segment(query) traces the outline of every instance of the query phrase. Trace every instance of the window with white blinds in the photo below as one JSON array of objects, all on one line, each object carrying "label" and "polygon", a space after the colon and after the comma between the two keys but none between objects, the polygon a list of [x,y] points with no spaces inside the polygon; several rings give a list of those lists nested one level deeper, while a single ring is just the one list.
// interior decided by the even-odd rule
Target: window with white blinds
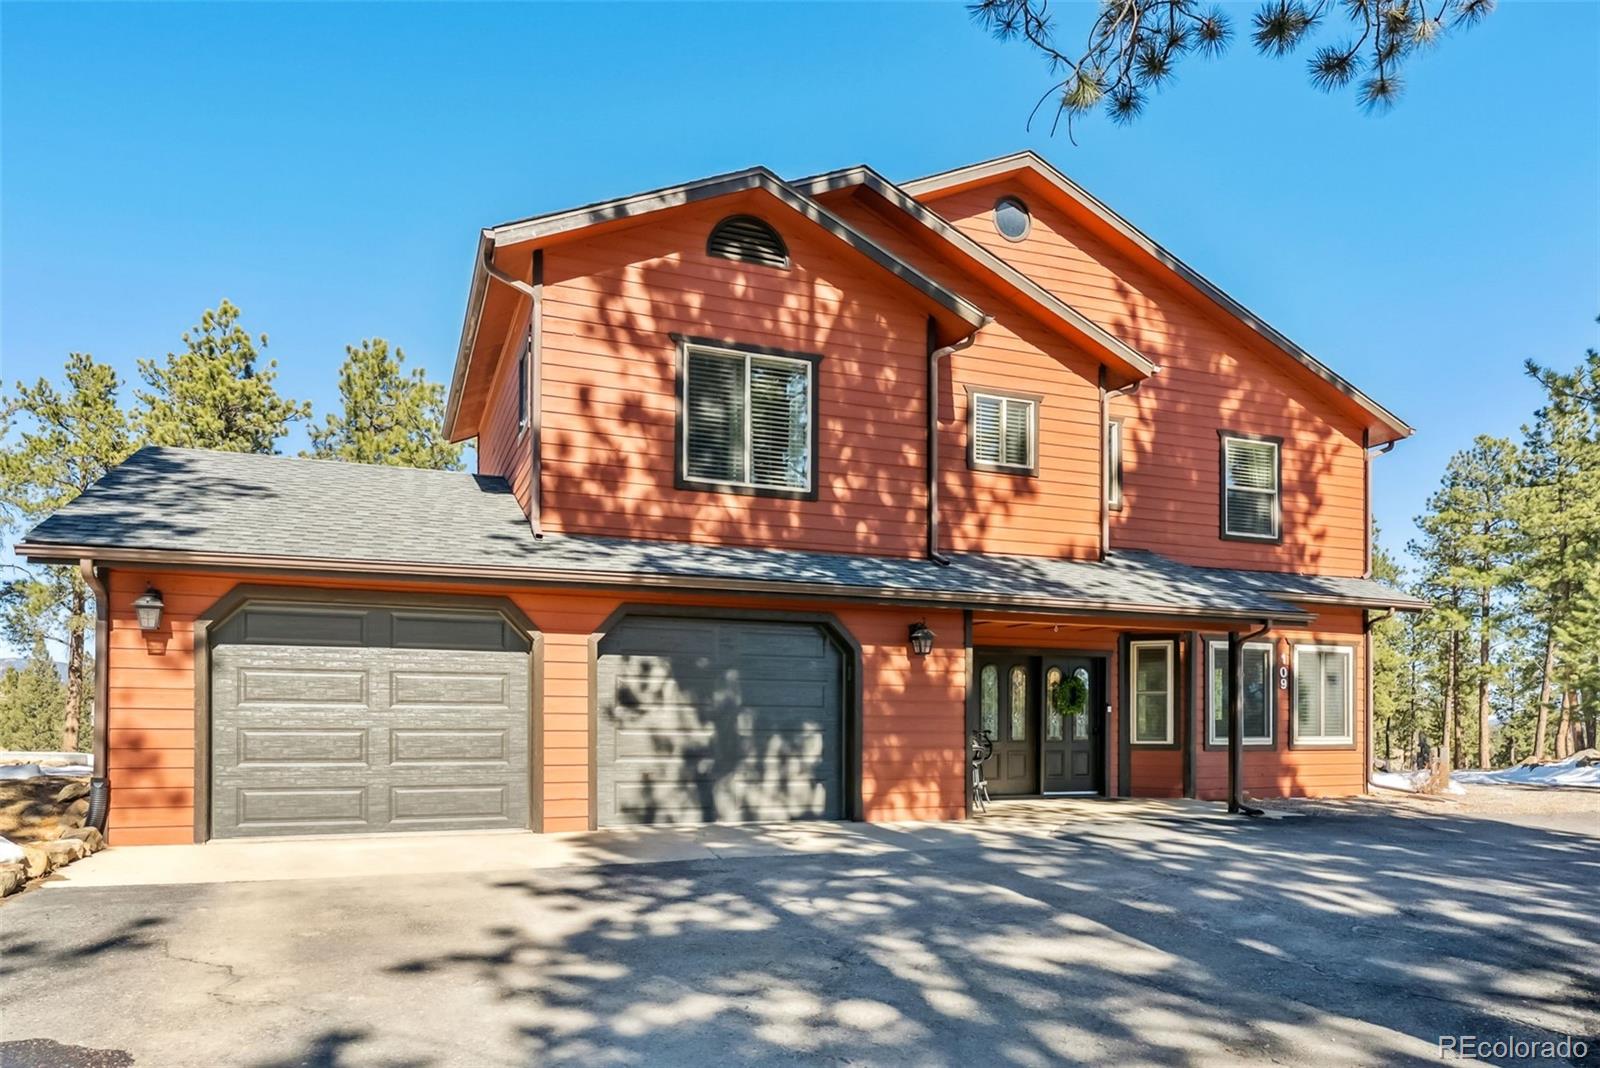
[{"label": "window with white blinds", "polygon": [[973,392],[971,396],[971,458],[974,465],[989,466],[1031,471],[1035,466],[1036,446],[1037,402],[1029,399]]},{"label": "window with white blinds", "polygon": [[754,488],[806,492],[812,488],[812,364],[806,360],[720,349],[689,347],[686,352],[683,415],[683,472],[688,480]]},{"label": "window with white blinds", "polygon": [[1227,536],[1270,540],[1279,537],[1281,511],[1279,497],[1279,446],[1276,441],[1223,436],[1223,533]]},{"label": "window with white blinds", "polygon": [[1295,649],[1295,694],[1294,741],[1298,744],[1351,744],[1353,740],[1353,657],[1351,648],[1334,646],[1300,646]]}]

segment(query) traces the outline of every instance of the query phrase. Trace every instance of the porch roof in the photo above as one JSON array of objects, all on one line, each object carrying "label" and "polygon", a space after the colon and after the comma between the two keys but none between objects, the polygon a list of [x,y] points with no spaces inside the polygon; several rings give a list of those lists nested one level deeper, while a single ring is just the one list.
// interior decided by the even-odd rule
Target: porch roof
[{"label": "porch roof", "polygon": [[1370,580],[1192,567],[1146,551],[1120,551],[1104,562],[958,553],[947,567],[924,559],[590,536],[535,535],[505,480],[472,475],[275,456],[150,447],[136,453],[76,500],[32,529],[17,548],[18,554],[39,562],[70,562],[87,556],[107,562],[237,570],[273,570],[591,588],[611,587],[823,597],[1033,613],[1305,622],[1313,616],[1306,603],[1416,608],[1411,598]]}]

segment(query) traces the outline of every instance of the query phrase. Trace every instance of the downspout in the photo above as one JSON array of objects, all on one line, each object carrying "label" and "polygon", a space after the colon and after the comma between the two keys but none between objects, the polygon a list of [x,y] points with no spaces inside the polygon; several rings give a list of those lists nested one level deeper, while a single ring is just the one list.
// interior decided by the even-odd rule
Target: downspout
[{"label": "downspout", "polygon": [[80,562],[80,571],[95,600],[94,688],[93,727],[93,766],[86,824],[103,833],[106,827],[109,803],[108,763],[109,677],[109,598],[103,577],[90,558],[82,558]]},{"label": "downspout", "polygon": [[485,243],[482,262],[488,276],[529,297],[531,301],[527,339],[529,358],[526,405],[528,410],[530,447],[529,499],[529,521],[535,538],[542,538],[542,301],[544,258],[542,248],[533,252],[532,283],[525,282],[497,268],[493,262],[493,243]]},{"label": "downspout", "polygon": [[937,347],[935,320],[931,316],[927,323],[928,373],[927,392],[928,397],[927,452],[927,501],[928,559],[939,565],[949,565],[950,559],[939,551],[938,473],[939,419],[938,364],[944,357],[968,347],[975,341],[978,332],[992,321],[992,317],[985,316],[982,322],[967,336],[947,346]]},{"label": "downspout", "polygon": [[1397,442],[1390,441],[1375,449],[1370,444],[1371,430],[1363,430],[1364,467],[1364,577],[1372,578],[1373,549],[1372,519],[1373,515],[1371,462],[1377,456],[1385,454],[1392,450]]},{"label": "downspout", "polygon": [[1244,805],[1241,780],[1243,748],[1243,647],[1250,641],[1267,633],[1273,627],[1270,619],[1265,621],[1255,630],[1245,633],[1230,631],[1228,640],[1229,658],[1228,715],[1229,730],[1228,759],[1229,787],[1228,813],[1255,817],[1263,815],[1263,810]]},{"label": "downspout", "polygon": [[[1144,380],[1139,380],[1117,390],[1107,390],[1106,385],[1106,367],[1102,364],[1099,370],[1099,413],[1100,433],[1099,454],[1101,458],[1101,488],[1100,492],[1101,546],[1100,559],[1104,560],[1111,555],[1109,503],[1110,473],[1107,449],[1110,420],[1110,403],[1113,398],[1131,396],[1137,392]],[[1127,445],[1125,435],[1121,443],[1121,454],[1125,462]]]}]

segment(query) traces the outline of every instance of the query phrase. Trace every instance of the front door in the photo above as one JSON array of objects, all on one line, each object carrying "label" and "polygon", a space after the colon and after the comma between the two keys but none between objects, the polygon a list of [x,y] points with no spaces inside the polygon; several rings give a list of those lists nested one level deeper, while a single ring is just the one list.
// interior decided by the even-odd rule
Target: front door
[{"label": "front door", "polygon": [[1025,655],[985,655],[978,660],[979,727],[989,733],[994,743],[993,755],[983,767],[991,797],[1031,795],[1039,792],[1038,704],[1034,679],[1035,660]]},{"label": "front door", "polygon": [[1099,793],[1098,720],[1095,711],[1100,705],[1095,693],[1095,666],[1086,658],[1046,656],[1042,659],[1043,681],[1043,710],[1041,743],[1041,791],[1045,793]]}]

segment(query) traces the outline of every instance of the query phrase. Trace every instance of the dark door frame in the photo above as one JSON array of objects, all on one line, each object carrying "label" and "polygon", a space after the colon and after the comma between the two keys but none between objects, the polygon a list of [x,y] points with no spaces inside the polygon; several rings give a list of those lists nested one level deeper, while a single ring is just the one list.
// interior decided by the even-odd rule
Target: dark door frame
[{"label": "dark door frame", "polygon": [[[1094,796],[1110,797],[1112,747],[1110,743],[1110,729],[1115,711],[1109,695],[1111,651],[1095,649],[984,645],[972,646],[967,680],[966,733],[962,741],[963,771],[963,787],[967,816],[971,817],[970,760],[970,736],[979,726],[978,659],[986,655],[1075,658],[1088,659],[1091,663],[1092,702],[1097,696],[1099,705],[1094,717],[1098,728],[1096,739],[1099,769],[1099,787]],[[1042,784],[1043,728],[1034,732],[1039,748]],[[1035,664],[1040,678],[1029,680],[1037,685],[1042,703],[1042,665]],[[1044,797],[1069,795],[1037,793],[1029,796]]]},{"label": "dark door frame", "polygon": [[535,623],[507,597],[437,593],[285,586],[243,583],[233,586],[193,620],[194,730],[194,842],[205,843],[211,833],[211,651],[215,632],[232,617],[251,604],[284,604],[331,607],[347,606],[433,608],[495,611],[528,641],[529,701],[529,831],[542,831],[543,737],[543,635]]}]

